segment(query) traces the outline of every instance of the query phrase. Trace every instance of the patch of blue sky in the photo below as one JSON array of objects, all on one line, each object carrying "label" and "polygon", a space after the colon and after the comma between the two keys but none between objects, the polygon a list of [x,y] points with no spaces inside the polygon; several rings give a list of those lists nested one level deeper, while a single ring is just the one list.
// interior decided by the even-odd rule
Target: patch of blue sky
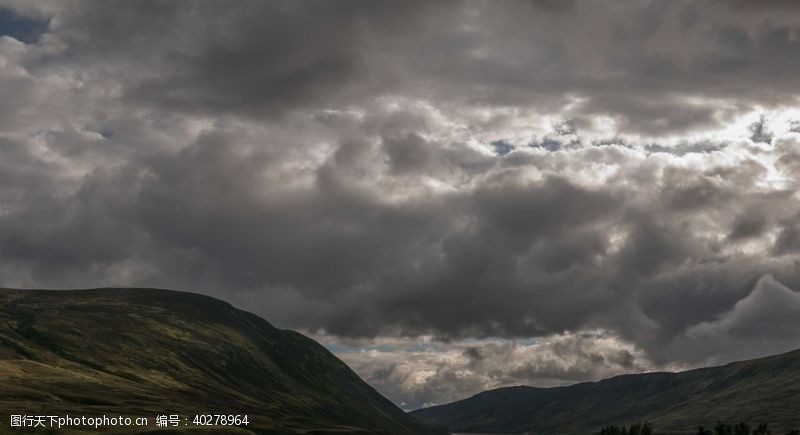
[{"label": "patch of blue sky", "polygon": [[20,16],[7,9],[0,8],[0,36],[8,36],[22,42],[28,44],[37,42],[40,36],[45,33],[49,25],[49,21],[45,19],[26,17]]},{"label": "patch of blue sky", "polygon": [[338,354],[355,353],[365,351],[392,352],[404,351],[409,352],[444,352],[448,349],[444,347],[439,347],[427,342],[419,342],[406,345],[390,344],[378,344],[366,346],[351,346],[338,343],[327,343],[323,345],[333,353]]},{"label": "patch of blue sky", "polygon": [[520,345],[524,345],[527,346],[536,344],[540,341],[534,337],[517,338],[511,339],[512,338],[492,337],[487,337],[485,338],[470,338],[460,341],[461,344],[471,345],[475,344],[479,344],[487,342],[509,342],[513,341]]},{"label": "patch of blue sky", "polygon": [[501,156],[509,153],[515,149],[515,146],[508,142],[504,140],[496,140],[490,143],[494,148],[496,153]]}]

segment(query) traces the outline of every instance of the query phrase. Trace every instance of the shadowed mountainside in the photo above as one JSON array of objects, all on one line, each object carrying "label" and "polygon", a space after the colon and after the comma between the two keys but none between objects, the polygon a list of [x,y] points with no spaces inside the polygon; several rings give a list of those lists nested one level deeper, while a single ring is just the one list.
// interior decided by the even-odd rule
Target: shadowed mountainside
[{"label": "shadowed mountainside", "polygon": [[[97,416],[107,414],[149,417],[152,431],[156,415],[179,414],[191,423],[194,414],[249,414],[249,424],[241,433],[353,433],[424,434],[432,432],[376,392],[320,344],[296,332],[276,329],[263,319],[213,298],[190,293],[151,289],[98,289],[69,291],[0,290],[0,409],[8,414]],[[218,433],[238,433],[235,428],[220,428]],[[132,433],[131,427],[119,432]]]},{"label": "shadowed mountainside", "polygon": [[768,422],[774,430],[800,426],[800,349],[786,354],[677,373],[654,373],[623,375],[600,381],[553,388],[537,388],[522,386],[496,389],[480,393],[467,399],[411,412],[420,420],[434,426],[457,432],[528,433],[588,433],[607,425],[649,421],[657,430],[689,431],[702,424],[707,426],[719,420],[727,421]]}]

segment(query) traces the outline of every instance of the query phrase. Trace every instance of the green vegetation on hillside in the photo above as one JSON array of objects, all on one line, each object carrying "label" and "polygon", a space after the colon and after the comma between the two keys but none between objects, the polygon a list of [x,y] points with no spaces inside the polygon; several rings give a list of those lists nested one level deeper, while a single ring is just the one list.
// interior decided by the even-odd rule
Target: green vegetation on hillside
[{"label": "green vegetation on hillside", "polygon": [[[751,429],[751,425],[743,422],[734,425],[719,422],[711,429],[707,429],[701,425],[697,430],[696,435],[776,435],[780,434],[789,435],[800,435],[800,431],[793,429],[786,430],[785,432],[773,432],[769,429],[769,425],[765,423],[758,424]],[[629,426],[617,426],[615,425],[604,427],[594,435],[651,435],[658,434],[648,422],[633,424]]]},{"label": "green vegetation on hillside", "polygon": [[601,429],[596,435],[653,435],[653,427],[647,422],[642,423],[636,423],[629,426],[608,426]]},{"label": "green vegetation on hillside", "polygon": [[[38,291],[0,290],[0,409],[8,414],[99,416],[105,414],[150,417],[165,414],[178,414],[191,420],[195,414],[248,414],[250,423],[245,429],[251,433],[306,433],[310,432],[420,434],[430,431],[379,394],[322,346],[298,333],[274,328],[267,321],[215,299],[195,294],[151,289],[101,289],[77,291]],[[234,433],[230,427],[224,433]]]},{"label": "green vegetation on hillside", "polygon": [[752,427],[752,430],[750,424],[744,422],[740,422],[736,424],[728,424],[720,421],[711,429],[706,429],[702,426],[699,427],[697,431],[697,435],[775,435],[781,434],[790,435],[800,435],[800,431],[793,429],[786,430],[782,432],[774,432],[769,429],[769,425],[766,423],[761,423]]},{"label": "green vegetation on hillside", "polygon": [[511,387],[487,391],[454,403],[413,411],[412,415],[431,425],[455,432],[494,433],[544,433],[549,434],[590,433],[610,425],[634,421],[650,421],[659,431],[691,433],[713,416],[723,421],[754,421],[769,422],[777,430],[783,431],[800,426],[800,350],[786,354],[677,373],[650,373],[620,376],[600,381],[553,388]]}]

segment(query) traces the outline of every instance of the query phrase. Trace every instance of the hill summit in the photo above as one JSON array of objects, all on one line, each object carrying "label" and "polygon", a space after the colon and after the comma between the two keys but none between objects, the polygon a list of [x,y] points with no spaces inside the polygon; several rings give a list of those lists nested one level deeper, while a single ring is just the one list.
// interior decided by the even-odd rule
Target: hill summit
[{"label": "hill summit", "polygon": [[[196,414],[248,415],[248,424],[237,428],[213,426],[203,430],[221,433],[348,433],[423,434],[431,432],[379,394],[321,345],[295,331],[279,330],[257,316],[213,298],[190,293],[151,289],[97,289],[69,291],[26,290],[0,290],[0,406],[8,415],[133,416],[149,417],[150,431],[158,415],[181,415],[180,430],[190,428]],[[131,427],[117,429],[125,434],[137,431]]]},{"label": "hill summit", "polygon": [[731,422],[768,423],[774,429],[800,428],[800,349],[785,354],[676,373],[651,373],[624,375],[598,381],[553,388],[511,387],[486,391],[469,398],[444,405],[413,411],[412,415],[431,425],[456,432],[475,432],[549,434],[591,433],[604,426],[649,421],[657,431],[692,431],[701,425],[712,425],[718,420]]}]

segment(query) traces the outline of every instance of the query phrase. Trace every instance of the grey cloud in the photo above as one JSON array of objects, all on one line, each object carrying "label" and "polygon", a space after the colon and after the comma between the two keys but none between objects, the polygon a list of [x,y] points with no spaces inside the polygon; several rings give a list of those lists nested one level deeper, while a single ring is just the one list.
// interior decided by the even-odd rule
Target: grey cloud
[{"label": "grey cloud", "polygon": [[469,358],[471,360],[476,362],[479,361],[483,360],[485,358],[478,347],[469,347],[464,350],[463,354]]},{"label": "grey cloud", "polygon": [[793,221],[785,223],[781,228],[773,248],[775,253],[780,254],[787,254],[800,252],[800,227],[794,219]]},{"label": "grey cloud", "polygon": [[693,250],[691,244],[693,244],[692,236],[680,234],[678,229],[663,225],[656,224],[645,218],[643,221],[634,227],[627,237],[626,243],[619,255],[619,270],[629,271],[645,275],[651,275],[669,268],[673,269],[682,262],[690,258]]},{"label": "grey cloud", "polygon": [[[181,4],[157,0],[149,0],[132,4],[116,1],[97,3],[85,1],[43,4],[43,8],[57,17],[53,34],[66,44],[66,50],[36,60],[41,63],[66,63],[82,68],[97,81],[113,81],[120,89],[123,98],[129,102],[206,115],[230,114],[258,116],[277,115],[310,104],[335,104],[390,89],[398,79],[392,69],[376,61],[384,45],[392,45],[392,36],[426,24],[445,4],[433,5],[426,2],[405,2],[402,6],[388,1],[364,2],[269,2],[240,1],[233,7],[210,1],[197,1]],[[16,5],[17,9],[26,10],[26,5]]]},{"label": "grey cloud", "polygon": [[[731,115],[757,105],[793,104],[796,74],[791,74],[796,46],[790,35],[800,18],[791,8],[742,7],[730,2],[631,2],[612,8],[600,2],[508,2],[498,5],[467,1],[432,4],[428,2],[329,2],[279,3],[237,2],[236,8],[203,1],[180,4],[149,0],[134,5],[114,2],[90,5],[86,2],[43,3],[40,9],[58,17],[52,33],[68,46],[57,58],[40,58],[39,62],[100,63],[103,67],[85,71],[99,81],[111,80],[110,75],[121,74],[122,95],[132,101],[195,113],[220,114],[279,115],[291,109],[348,104],[379,94],[433,95],[440,101],[496,106],[538,107],[560,111],[575,96],[583,99],[571,115],[576,117],[606,114],[617,117],[624,131],[656,136],[714,127]],[[9,1],[10,6],[24,12],[32,7]],[[736,98],[738,103],[721,105],[713,100]]]},{"label": "grey cloud", "polygon": [[[707,177],[690,175],[691,178],[685,179],[687,174],[683,171],[677,170],[666,175],[675,181],[665,185],[663,193],[668,207],[678,210],[689,210],[703,208],[710,204],[720,204],[731,200],[735,198],[735,194],[715,177]],[[737,169],[727,168],[723,171],[733,171]]]},{"label": "grey cloud", "polygon": [[[759,280],[750,294],[736,303],[734,307],[713,320],[695,325],[688,329],[683,337],[675,342],[675,347],[686,346],[698,354],[726,355],[726,359],[746,359],[795,349],[800,343],[797,339],[799,326],[796,320],[800,310],[800,294],[777,282],[772,276],[766,275]],[[713,352],[699,351],[697,347],[712,347]],[[709,362],[720,362],[719,357],[711,357]]]},{"label": "grey cloud", "polygon": [[732,240],[738,240],[761,236],[768,227],[769,222],[762,216],[760,216],[752,212],[748,212],[736,218],[730,232],[727,237]]},{"label": "grey cloud", "polygon": [[[456,2],[238,3],[235,8],[215,2],[3,2],[1,6],[21,15],[51,20],[46,32],[30,44],[0,37],[0,274],[3,286],[63,287],[146,285],[199,291],[229,299],[283,326],[350,339],[429,336],[459,348],[452,354],[476,375],[464,381],[442,362],[441,376],[414,399],[415,403],[453,398],[505,382],[569,382],[613,373],[739,356],[734,347],[698,345],[715,334],[731,344],[766,333],[763,316],[750,313],[753,300],[775,305],[800,286],[797,216],[798,161],[796,124],[796,43],[791,36],[800,14],[789,5],[722,2],[639,2],[613,6],[598,2]],[[525,353],[514,367],[491,373],[491,365],[513,350],[497,346],[463,347],[458,340],[472,338],[562,337],[579,337],[542,354]],[[387,388],[419,375],[421,368],[382,365],[371,379]],[[778,351],[789,342],[764,340],[761,351]],[[758,279],[770,272],[782,290]],[[781,324],[791,331],[790,316],[780,316]],[[563,363],[573,353],[578,363]]]},{"label": "grey cloud", "polygon": [[423,138],[418,135],[412,134],[402,137],[393,137],[385,138],[383,142],[383,146],[389,158],[389,162],[394,173],[406,173],[412,171],[425,170],[429,165],[434,154],[431,148],[436,145],[429,143]]},{"label": "grey cloud", "polygon": [[[300,294],[292,303],[308,304],[310,312],[268,305],[258,309],[269,317],[277,316],[288,326],[354,336],[371,336],[394,331],[407,334],[434,332],[444,337],[499,335],[527,336],[579,329],[595,322],[622,331],[634,331],[641,320],[635,310],[620,316],[617,305],[631,294],[647,294],[679,276],[677,271],[691,267],[698,272],[686,276],[688,290],[702,280],[736,288],[742,285],[721,278],[733,267],[742,283],[759,274],[758,267],[743,270],[738,263],[747,259],[721,257],[718,245],[706,239],[696,218],[718,207],[736,211],[744,205],[704,195],[689,208],[674,206],[672,196],[651,198],[647,189],[636,195],[612,186],[588,189],[562,176],[547,175],[540,181],[525,181],[526,168],[493,169],[477,189],[457,193],[417,194],[398,202],[383,196],[409,187],[389,166],[380,170],[385,151],[366,142],[342,141],[330,158],[318,166],[299,171],[288,166],[293,149],[281,146],[254,146],[235,132],[222,130],[203,134],[180,151],[160,153],[119,168],[93,171],[73,196],[26,207],[3,217],[4,259],[26,269],[41,285],[102,285],[112,271],[136,266],[142,270],[131,284],[175,286],[225,294],[236,289],[292,289]],[[673,326],[680,304],[673,311],[658,301],[659,312],[646,314],[672,335],[736,302],[736,292],[728,295],[708,294],[713,308],[699,306],[695,316]],[[782,203],[782,198],[730,192],[729,196],[769,208]],[[282,178],[291,175],[308,181],[284,187]],[[749,207],[730,217],[757,213],[758,207]],[[339,300],[336,309],[313,303]],[[641,200],[659,212],[642,212]],[[724,237],[734,220],[717,229]],[[699,293],[690,291],[684,297],[695,298]],[[80,255],[70,253],[81,245]]]},{"label": "grey cloud", "polygon": [[770,143],[772,142],[773,135],[768,131],[763,118],[762,118],[750,126],[752,134],[750,138],[753,142]]}]

